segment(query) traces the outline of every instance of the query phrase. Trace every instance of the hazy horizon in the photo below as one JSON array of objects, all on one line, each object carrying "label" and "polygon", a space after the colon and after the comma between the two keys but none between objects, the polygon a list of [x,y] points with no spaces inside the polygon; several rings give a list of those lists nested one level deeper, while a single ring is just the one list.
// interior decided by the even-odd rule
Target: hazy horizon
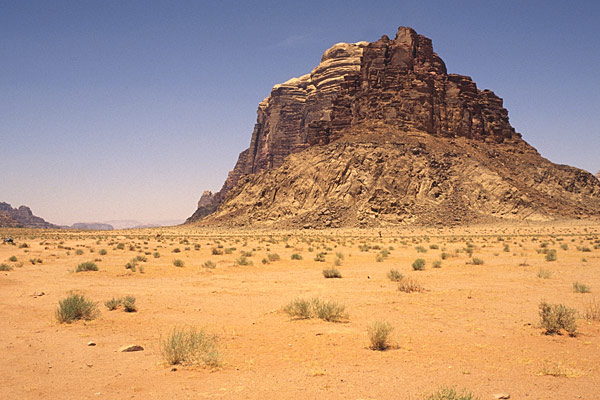
[{"label": "hazy horizon", "polygon": [[116,220],[184,220],[193,213],[203,190],[218,191],[241,151],[248,148],[259,102],[268,96],[273,85],[310,72],[318,64],[323,52],[337,42],[375,41],[383,34],[393,37],[398,26],[409,26],[433,40],[434,49],[446,63],[449,72],[471,76],[480,89],[489,88],[504,100],[513,127],[545,157],[556,163],[575,166],[593,173],[600,171],[599,138],[600,82],[596,70],[600,62],[600,49],[598,45],[600,5],[595,2],[509,1],[499,3],[422,1],[412,3],[342,1],[289,3],[272,1],[248,2],[129,2],[29,1],[0,4],[0,72],[1,166],[3,173],[0,201],[16,206],[27,205],[34,214],[58,225]]}]

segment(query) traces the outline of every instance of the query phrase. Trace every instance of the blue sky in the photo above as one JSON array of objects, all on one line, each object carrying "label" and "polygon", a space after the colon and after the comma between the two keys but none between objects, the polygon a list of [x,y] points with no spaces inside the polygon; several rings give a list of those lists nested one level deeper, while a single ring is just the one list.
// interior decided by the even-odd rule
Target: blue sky
[{"label": "blue sky", "polygon": [[503,98],[512,124],[546,159],[595,172],[600,169],[600,43],[600,3],[593,1],[566,2],[552,1],[238,1],[0,1],[0,167],[3,172],[0,201],[29,205],[37,215],[57,224],[120,219],[183,219],[192,214],[203,189],[218,190],[241,152],[248,146],[259,103],[275,84],[306,73],[317,65],[323,52],[336,42],[376,41],[383,33],[393,37],[398,26],[410,26],[433,40],[435,50],[444,60],[450,72],[472,76],[480,89],[489,88]]}]

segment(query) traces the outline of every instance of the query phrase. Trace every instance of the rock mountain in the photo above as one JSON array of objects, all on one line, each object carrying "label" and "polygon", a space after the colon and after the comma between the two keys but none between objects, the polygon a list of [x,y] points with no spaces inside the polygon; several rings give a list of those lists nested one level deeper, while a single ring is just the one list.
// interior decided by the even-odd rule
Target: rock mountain
[{"label": "rock mountain", "polygon": [[58,226],[47,222],[43,219],[34,215],[29,207],[21,206],[18,208],[14,208],[9,204],[4,202],[0,202],[0,227],[16,227],[39,228],[55,229],[60,227]]},{"label": "rock mountain", "polygon": [[551,163],[524,141],[511,125],[503,101],[490,90],[482,90],[467,76],[448,73],[442,59],[434,52],[431,40],[406,27],[400,27],[394,39],[384,36],[376,42],[339,43],[327,50],[318,65],[311,73],[274,86],[269,96],[259,104],[257,119],[248,149],[243,152],[218,193],[204,192],[193,215],[187,221],[201,224],[234,225],[260,224],[293,227],[377,226],[412,223],[435,224],[486,222],[500,219],[545,220],[560,218],[579,218],[600,215],[600,182],[591,174],[575,168]]}]

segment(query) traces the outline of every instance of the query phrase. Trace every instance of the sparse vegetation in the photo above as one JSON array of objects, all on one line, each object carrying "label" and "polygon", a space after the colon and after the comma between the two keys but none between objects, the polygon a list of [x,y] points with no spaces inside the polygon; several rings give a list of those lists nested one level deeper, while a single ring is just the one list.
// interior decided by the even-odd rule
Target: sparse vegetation
[{"label": "sparse vegetation", "polygon": [[600,301],[592,298],[586,306],[585,310],[583,314],[584,318],[588,320],[589,321],[600,321]]},{"label": "sparse vegetation", "polygon": [[98,269],[97,265],[93,262],[83,262],[85,263],[80,263],[77,267],[75,272],[92,271],[98,271]]},{"label": "sparse vegetation", "polygon": [[576,293],[587,293],[591,292],[591,288],[587,285],[576,281],[576,282],[573,283],[573,291]]},{"label": "sparse vegetation", "polygon": [[335,268],[330,268],[326,269],[322,269],[324,270],[322,272],[325,278],[342,278],[340,271]]},{"label": "sparse vegetation", "polygon": [[79,320],[90,320],[95,319],[99,312],[96,303],[87,299],[83,295],[73,294],[59,301],[59,305],[56,311],[55,316],[60,323],[70,323]]},{"label": "sparse vegetation", "polygon": [[13,270],[13,267],[10,265],[3,263],[1,264],[0,265],[0,271],[9,271]]},{"label": "sparse vegetation", "polygon": [[314,298],[310,300],[297,299],[289,303],[283,310],[285,312],[294,319],[302,319],[319,318],[329,322],[339,322],[348,318],[347,314],[345,312],[345,305],[335,302],[323,301],[317,298]]},{"label": "sparse vegetation", "polygon": [[576,310],[568,307],[562,304],[549,304],[545,302],[541,302],[539,306],[540,323],[546,334],[549,335],[560,334],[561,330],[565,330],[571,336],[575,335],[577,327],[576,324]]},{"label": "sparse vegetation", "polygon": [[301,260],[303,259],[301,255],[297,253],[295,253],[291,255],[291,260]]},{"label": "sparse vegetation", "polygon": [[424,270],[425,268],[426,262],[424,259],[420,258],[414,261],[412,265],[413,270],[418,271]]},{"label": "sparse vegetation", "polygon": [[164,361],[170,365],[201,365],[205,366],[216,367],[221,364],[221,356],[218,349],[216,336],[208,334],[204,331],[191,327],[189,328],[176,328],[165,338],[160,341],[159,346],[160,352]]},{"label": "sparse vegetation", "polygon": [[389,336],[394,329],[388,322],[382,321],[376,321],[369,325],[367,329],[371,345],[370,348],[374,350],[384,351],[390,347],[389,340]]},{"label": "sparse vegetation", "polygon": [[548,251],[545,256],[545,260],[549,262],[556,261],[557,259],[557,254],[556,250],[552,249]]},{"label": "sparse vegetation", "polygon": [[453,388],[442,388],[436,392],[424,398],[424,400],[476,400],[479,399],[471,393],[463,391],[464,392],[459,393]]},{"label": "sparse vegetation", "polygon": [[202,266],[203,268],[212,269],[216,268],[216,264],[212,261],[210,260],[208,260],[202,264]]},{"label": "sparse vegetation", "polygon": [[176,259],[174,260],[173,261],[173,265],[176,267],[184,267],[184,261],[180,259]]},{"label": "sparse vegetation", "polygon": [[11,262],[17,262],[17,260],[18,260],[16,256],[14,256],[14,255],[10,257],[9,260]]},{"label": "sparse vegetation", "polygon": [[423,291],[423,287],[415,280],[409,277],[406,277],[400,281],[398,286],[398,290],[406,293],[419,292]]},{"label": "sparse vegetation", "polygon": [[541,268],[538,270],[537,277],[543,279],[547,279],[551,278],[552,274],[552,273],[550,270],[542,268]]},{"label": "sparse vegetation", "polygon": [[398,282],[402,280],[404,277],[404,275],[399,272],[399,271],[395,269],[391,269],[387,274],[387,276],[390,280],[394,282]]}]

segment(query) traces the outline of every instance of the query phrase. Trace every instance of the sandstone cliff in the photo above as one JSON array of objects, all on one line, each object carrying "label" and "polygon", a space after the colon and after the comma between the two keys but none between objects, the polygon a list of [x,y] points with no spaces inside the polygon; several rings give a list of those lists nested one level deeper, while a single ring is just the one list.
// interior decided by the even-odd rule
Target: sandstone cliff
[{"label": "sandstone cliff", "polygon": [[431,40],[406,27],[401,27],[393,40],[385,36],[373,43],[337,44],[325,52],[320,63],[311,73],[275,86],[268,97],[260,103],[249,148],[242,153],[219,193],[205,192],[189,222],[204,219],[203,223],[286,221],[294,225],[325,226],[368,225],[394,223],[432,223],[446,221],[450,215],[453,221],[467,222],[489,218],[544,219],[598,214],[599,187],[592,175],[579,170],[550,163],[524,142],[511,125],[501,99],[489,90],[479,90],[470,77],[447,73],[445,64],[433,50]]},{"label": "sandstone cliff", "polygon": [[43,219],[34,215],[30,209],[25,206],[21,206],[18,208],[14,208],[9,204],[4,202],[0,202],[0,227],[17,227],[40,228],[56,229],[60,227],[47,222]]}]

